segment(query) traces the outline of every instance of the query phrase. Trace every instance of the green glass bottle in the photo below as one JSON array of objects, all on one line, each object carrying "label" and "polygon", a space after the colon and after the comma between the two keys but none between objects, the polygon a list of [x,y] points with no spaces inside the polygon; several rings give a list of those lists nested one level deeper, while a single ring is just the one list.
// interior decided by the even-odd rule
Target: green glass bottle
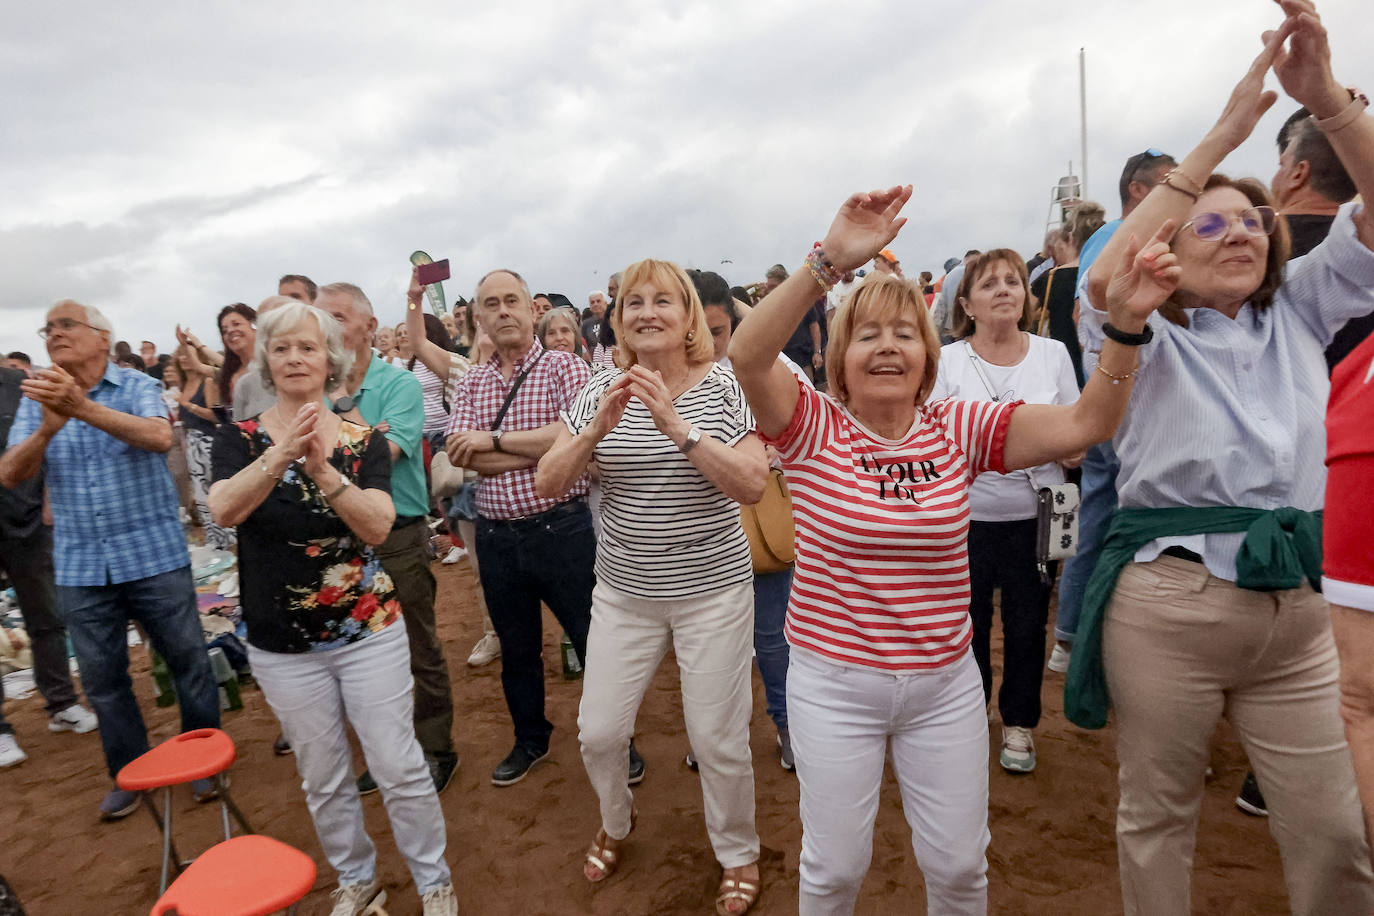
[{"label": "green glass bottle", "polygon": [[155,700],[157,707],[169,707],[177,704],[177,696],[170,670],[165,661],[156,650],[149,646],[149,650],[152,663],[152,676],[154,681],[156,693]]},{"label": "green glass bottle", "polygon": [[564,680],[577,680],[583,677],[583,667],[569,636],[564,632],[560,642]]}]

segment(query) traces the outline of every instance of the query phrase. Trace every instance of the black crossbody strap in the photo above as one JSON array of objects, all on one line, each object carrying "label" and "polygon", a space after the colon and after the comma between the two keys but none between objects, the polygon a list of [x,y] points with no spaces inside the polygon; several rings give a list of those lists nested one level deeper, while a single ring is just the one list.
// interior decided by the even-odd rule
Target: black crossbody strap
[{"label": "black crossbody strap", "polygon": [[526,378],[535,367],[546,351],[542,350],[535,358],[515,379],[510,390],[507,395],[491,426],[491,430],[495,431],[499,428],[511,405],[516,394]]}]

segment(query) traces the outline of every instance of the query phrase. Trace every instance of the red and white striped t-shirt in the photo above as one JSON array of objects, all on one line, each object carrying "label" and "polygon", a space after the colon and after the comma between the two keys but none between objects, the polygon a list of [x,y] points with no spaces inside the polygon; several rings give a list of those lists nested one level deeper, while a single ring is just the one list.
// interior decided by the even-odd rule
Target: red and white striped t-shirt
[{"label": "red and white striped t-shirt", "polygon": [[967,550],[970,510],[967,487],[983,471],[1004,472],[1003,449],[1011,413],[1021,402],[998,403],[943,399],[919,409],[912,430],[899,441],[885,440],[863,427],[847,410],[831,398],[801,384],[797,407],[788,428],[773,443],[779,450],[792,496],[796,535],[796,566],[785,630],[789,643],[838,663],[890,671],[911,671],[941,667],[960,658],[971,641],[969,568]]}]

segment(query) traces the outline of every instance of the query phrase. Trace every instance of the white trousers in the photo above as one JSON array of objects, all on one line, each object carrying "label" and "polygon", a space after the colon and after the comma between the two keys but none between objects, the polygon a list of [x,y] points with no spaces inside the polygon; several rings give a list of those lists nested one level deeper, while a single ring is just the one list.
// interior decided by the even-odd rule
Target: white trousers
[{"label": "white trousers", "polygon": [[907,675],[836,665],[814,653],[792,647],[787,686],[789,724],[799,780],[803,837],[800,864],[799,913],[803,916],[851,914],[872,856],[872,839],[885,757],[890,753],[918,863],[925,878],[928,914],[987,914],[986,850],[989,843],[987,774],[989,741],[980,675],[971,652],[941,669]]},{"label": "white trousers", "polygon": [[578,724],[584,765],[599,799],[603,827],[611,838],[624,838],[630,830],[632,795],[627,783],[628,747],[639,705],[671,641],[679,665],[686,731],[698,759],[707,831],[717,859],[725,869],[757,862],[760,848],[755,825],[754,779],[749,741],[749,723],[752,710],[751,659],[753,635],[753,599],[752,580],[706,594],[682,600],[653,600],[634,597],[598,581],[592,596],[592,616]]},{"label": "white trousers", "polygon": [[433,781],[414,731],[409,648],[403,619],[349,647],[310,653],[275,653],[249,647],[251,667],[293,750],[322,849],[344,884],[368,883],[375,877],[376,849],[365,830],[364,815],[352,767],[347,728],[351,725],[361,744],[369,770],[379,787],[396,842],[421,893],[452,882],[445,859],[446,829]]}]

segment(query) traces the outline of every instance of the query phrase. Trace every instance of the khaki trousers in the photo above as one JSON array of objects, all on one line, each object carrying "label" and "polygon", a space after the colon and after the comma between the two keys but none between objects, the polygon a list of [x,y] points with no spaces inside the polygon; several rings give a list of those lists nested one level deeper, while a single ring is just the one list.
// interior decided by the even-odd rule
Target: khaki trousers
[{"label": "khaki trousers", "polygon": [[1270,829],[1279,845],[1293,914],[1306,916],[1374,913],[1374,888],[1352,763],[1339,713],[1338,668],[1327,602],[1309,587],[1277,592],[1248,591],[1210,575],[1203,565],[1169,556],[1144,564],[1132,563],[1123,571],[1106,614],[1103,649],[1109,687],[1117,718],[1120,797],[1117,820],[1118,857],[1127,916],[1185,916],[1190,913],[1190,877],[1210,739],[1219,717],[1224,715],[1238,731],[1268,804]]}]

